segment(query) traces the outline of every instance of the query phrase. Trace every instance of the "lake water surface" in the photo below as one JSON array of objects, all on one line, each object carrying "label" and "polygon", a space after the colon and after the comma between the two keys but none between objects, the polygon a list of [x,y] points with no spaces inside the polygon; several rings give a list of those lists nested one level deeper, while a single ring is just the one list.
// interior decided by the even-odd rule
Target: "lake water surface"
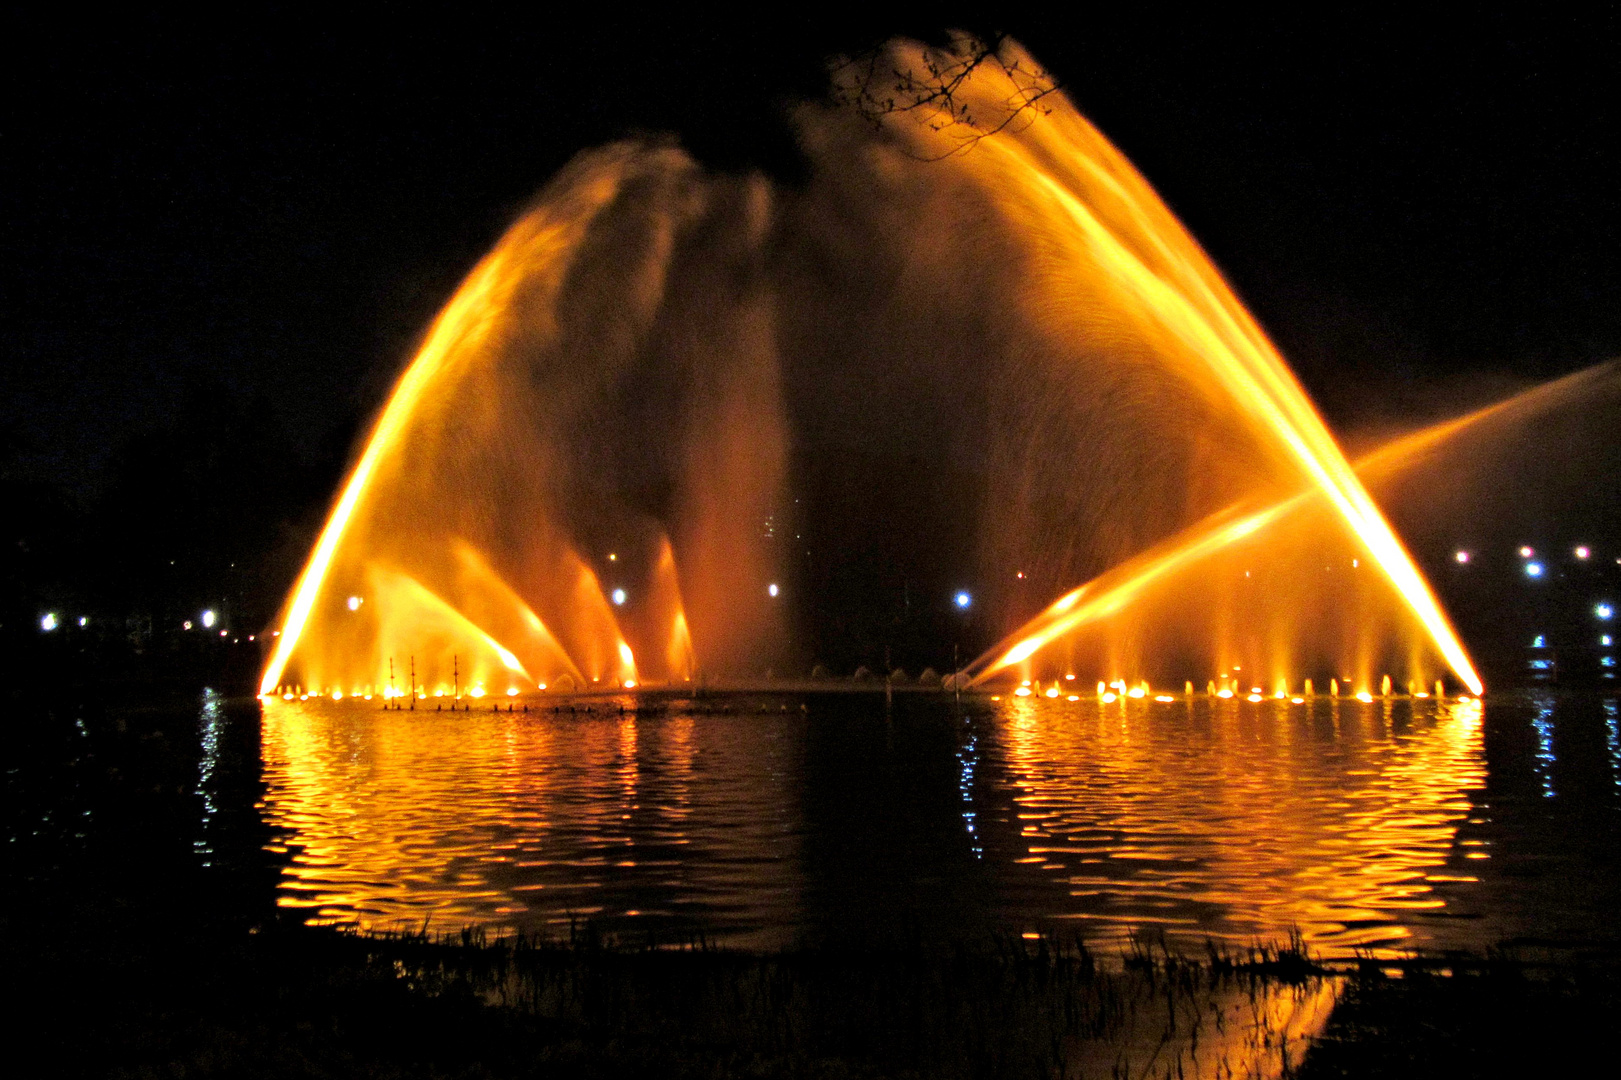
[{"label": "lake water surface", "polygon": [[1151,928],[1183,942],[1279,940],[1296,930],[1326,957],[1412,947],[1481,949],[1503,943],[1608,952],[1621,942],[1621,741],[1615,697],[1535,692],[1472,701],[1315,699],[1305,702],[1197,699],[1176,702],[965,698],[959,708],[947,695],[831,693],[577,701],[571,714],[535,698],[527,712],[384,711],[371,701],[267,701],[263,707],[264,806],[281,869],[278,901],[321,921],[365,926],[555,930],[587,919],[615,933],[705,936],[732,944],[767,947],[827,939],[907,942],[998,930],[1079,932],[1102,944]]}]

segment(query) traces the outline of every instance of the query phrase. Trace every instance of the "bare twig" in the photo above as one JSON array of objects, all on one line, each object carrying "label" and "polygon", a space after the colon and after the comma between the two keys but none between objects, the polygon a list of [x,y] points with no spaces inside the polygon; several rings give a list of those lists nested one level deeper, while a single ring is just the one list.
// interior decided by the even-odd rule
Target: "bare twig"
[{"label": "bare twig", "polygon": [[[921,113],[928,128],[956,140],[957,145],[943,153],[923,160],[937,160],[964,152],[983,138],[1000,133],[1018,121],[1027,121],[1052,111],[1043,100],[1060,89],[1057,80],[1014,48],[1003,33],[982,39],[957,34],[950,46],[917,50],[917,67],[900,58],[904,55],[886,45],[841,62],[835,66],[835,98],[876,127],[882,127],[887,117],[905,113]],[[988,119],[976,110],[965,90],[976,71],[992,64],[1013,91],[996,103]]]}]

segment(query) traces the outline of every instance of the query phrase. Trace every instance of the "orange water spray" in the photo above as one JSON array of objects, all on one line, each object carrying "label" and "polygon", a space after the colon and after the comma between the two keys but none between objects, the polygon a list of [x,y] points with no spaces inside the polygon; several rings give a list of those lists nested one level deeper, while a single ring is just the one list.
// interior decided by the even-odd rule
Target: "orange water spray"
[{"label": "orange water spray", "polygon": [[472,271],[428,332],[426,341],[390,395],[295,585],[274,650],[261,679],[261,694],[272,691],[299,643],[338,547],[356,509],[363,502],[379,464],[392,450],[426,394],[454,363],[474,358],[489,338],[499,332],[517,286],[525,281],[519,268],[550,264],[553,283],[560,281],[569,257],[592,218],[617,190],[623,170],[609,167],[576,189],[576,199],[554,207],[552,213],[526,216]]},{"label": "orange water spray", "polygon": [[[1308,504],[1314,492],[1304,492],[1263,510],[1242,514],[1236,507],[1220,512],[1063,596],[1002,644],[966,668],[974,684],[986,680],[1082,627],[1120,611],[1157,583],[1262,530]],[[1616,362],[1607,362],[1540,385],[1451,420],[1441,422],[1393,440],[1356,460],[1355,469],[1360,476],[1375,479],[1400,471],[1443,443],[1493,419],[1530,416],[1617,372]],[[1478,676],[1464,680],[1474,694],[1482,692]]]},{"label": "orange water spray", "polygon": [[[1003,177],[1007,212],[1038,219],[1050,226],[1049,242],[1066,253],[1059,266],[1086,273],[1088,288],[1108,292],[1169,363],[1184,370],[1197,369],[1223,389],[1266,438],[1281,446],[1287,459],[1343,519],[1424,627],[1452,670],[1476,693],[1482,683],[1433,594],[1278,353],[1202,251],[1127,159],[1076,111],[1062,106],[1007,137],[985,137],[960,156],[963,166]],[[1029,86],[1011,73],[1041,69],[1010,43],[1004,64],[980,65],[962,87],[961,106],[993,122],[1029,100]],[[953,153],[963,140],[958,114],[924,111],[907,117],[907,134],[938,153]],[[927,67],[924,46],[896,45],[896,70]],[[1228,542],[1265,523],[1246,518],[1227,526]]]}]

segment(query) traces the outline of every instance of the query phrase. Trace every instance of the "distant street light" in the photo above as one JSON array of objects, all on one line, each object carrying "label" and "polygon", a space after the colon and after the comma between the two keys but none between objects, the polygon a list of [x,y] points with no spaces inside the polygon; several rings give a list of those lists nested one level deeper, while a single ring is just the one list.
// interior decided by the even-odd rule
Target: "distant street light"
[{"label": "distant street light", "polygon": [[965,591],[960,591],[955,594],[954,601],[957,607],[964,610],[968,609],[971,605],[972,601],[971,595]]}]

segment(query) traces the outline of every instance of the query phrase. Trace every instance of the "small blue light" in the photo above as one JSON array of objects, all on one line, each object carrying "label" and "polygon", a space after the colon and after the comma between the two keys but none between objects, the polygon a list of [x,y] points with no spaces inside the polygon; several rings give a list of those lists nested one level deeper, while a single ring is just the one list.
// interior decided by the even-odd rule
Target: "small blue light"
[{"label": "small blue light", "polygon": [[1606,668],[1615,666],[1615,658],[1608,655],[1600,658],[1600,665]]},{"label": "small blue light", "polygon": [[1532,648],[1545,648],[1545,639],[1544,635],[1538,635],[1533,639]]},{"label": "small blue light", "polygon": [[615,588],[611,595],[612,602],[616,605],[622,605],[626,602],[627,594],[623,588]]},{"label": "small blue light", "polygon": [[972,601],[969,593],[965,591],[960,591],[955,595],[954,600],[957,607],[961,609],[966,609],[970,606]]},{"label": "small blue light", "polygon": [[1610,635],[1601,635],[1600,640],[1601,647],[1602,646],[1608,647],[1612,645],[1612,639]]},{"label": "small blue light", "polygon": [[1608,620],[1614,615],[1614,608],[1609,602],[1601,602],[1595,606],[1594,612],[1597,617],[1602,620]]},{"label": "small blue light", "polygon": [[1525,571],[1528,576],[1534,578],[1542,577],[1543,569],[1542,563],[1532,561],[1525,564]]},{"label": "small blue light", "polygon": [[1549,670],[1552,666],[1552,661],[1545,659],[1534,659],[1529,662],[1529,667],[1534,670]]}]

